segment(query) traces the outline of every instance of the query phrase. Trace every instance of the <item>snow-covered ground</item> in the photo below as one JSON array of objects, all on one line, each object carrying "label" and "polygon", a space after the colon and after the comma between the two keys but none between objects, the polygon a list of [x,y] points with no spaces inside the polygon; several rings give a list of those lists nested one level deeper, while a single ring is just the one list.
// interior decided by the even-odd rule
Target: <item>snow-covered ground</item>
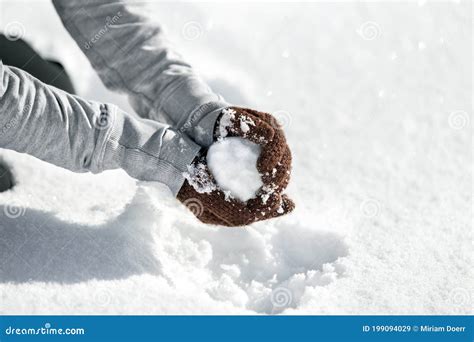
[{"label": "snow-covered ground", "polygon": [[[166,26],[170,36],[208,80],[230,101],[273,112],[284,125],[294,156],[294,172],[288,191],[298,207],[290,216],[240,229],[224,228],[202,225],[159,184],[138,183],[119,170],[96,175],[71,173],[24,155],[2,150],[1,157],[13,168],[18,183],[14,190],[0,195],[0,314],[241,314],[264,313],[307,314],[395,314],[473,313],[472,248],[472,13],[470,1],[420,2],[219,3],[150,3],[147,12]],[[49,1],[0,1],[0,29],[13,24],[24,30],[25,38],[46,56],[61,59],[73,77],[81,96],[113,102],[131,110],[124,97],[105,90],[76,46],[63,29]]]}]

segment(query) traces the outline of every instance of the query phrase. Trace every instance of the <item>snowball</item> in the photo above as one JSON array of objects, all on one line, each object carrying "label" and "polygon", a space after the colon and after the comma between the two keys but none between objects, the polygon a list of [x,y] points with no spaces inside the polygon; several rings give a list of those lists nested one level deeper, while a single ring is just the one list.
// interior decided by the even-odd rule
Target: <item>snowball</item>
[{"label": "snowball", "polygon": [[256,196],[256,193],[263,185],[261,178],[256,166],[261,149],[259,145],[242,138],[232,137],[216,141],[209,149],[207,155],[207,162],[210,170],[216,181],[224,192],[229,192],[231,196],[244,202]]}]

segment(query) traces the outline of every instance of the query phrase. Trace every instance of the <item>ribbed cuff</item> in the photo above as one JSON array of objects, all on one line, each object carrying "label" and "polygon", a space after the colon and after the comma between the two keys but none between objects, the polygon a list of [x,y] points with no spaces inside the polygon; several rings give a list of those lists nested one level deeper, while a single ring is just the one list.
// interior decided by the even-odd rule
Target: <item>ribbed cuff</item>
[{"label": "ribbed cuff", "polygon": [[182,130],[194,139],[195,142],[202,146],[207,147],[211,145],[214,141],[214,129],[217,119],[224,108],[230,107],[229,106],[228,102],[218,101],[207,103],[199,107],[190,115],[188,120],[184,126],[183,124]]},{"label": "ribbed cuff", "polygon": [[131,176],[139,180],[160,182],[168,186],[175,197],[184,183],[183,174],[196,156],[201,148],[184,134],[177,132],[162,124],[149,120],[135,118],[122,112],[119,112],[112,116],[111,125],[104,137],[105,141],[103,151],[98,155],[97,170],[101,171],[111,169],[122,168]]}]

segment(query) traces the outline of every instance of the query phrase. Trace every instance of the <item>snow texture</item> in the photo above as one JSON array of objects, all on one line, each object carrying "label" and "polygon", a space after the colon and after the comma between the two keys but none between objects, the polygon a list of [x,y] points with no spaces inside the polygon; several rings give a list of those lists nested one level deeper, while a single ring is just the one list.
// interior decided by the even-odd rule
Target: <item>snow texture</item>
[{"label": "snow texture", "polygon": [[235,110],[234,110],[230,108],[227,108],[222,111],[222,115],[219,121],[219,136],[220,138],[224,138],[228,135],[227,129],[232,126],[232,123],[235,118],[235,114],[236,114]]},{"label": "snow texture", "polygon": [[230,138],[221,139],[211,145],[207,153],[207,160],[209,168],[219,187],[224,191],[229,191],[231,196],[243,202],[255,197],[258,190],[262,187],[263,183],[260,174],[257,169],[257,161],[261,150],[260,146],[243,138],[235,137],[228,137]]},{"label": "snow texture", "polygon": [[193,163],[187,167],[187,171],[183,174],[191,186],[199,193],[209,193],[217,189],[216,183],[209,173],[205,163],[201,159],[197,162]]},{"label": "snow texture", "polygon": [[[285,129],[293,155],[293,170],[288,192],[298,205],[292,215],[235,229],[203,225],[161,185],[136,182],[119,170],[96,175],[72,173],[15,152],[1,151],[1,156],[14,170],[17,185],[12,191],[0,195],[0,313],[15,314],[438,314],[472,314],[473,283],[472,270],[472,82],[472,14],[470,1],[406,2],[204,3],[148,2],[146,12],[156,20],[165,23],[173,41],[209,81],[212,87],[233,103],[272,112]],[[62,61],[75,80],[81,96],[116,103],[130,111],[125,97],[106,91],[84,57],[61,26],[50,1],[0,1],[1,28],[14,21],[23,25],[26,38],[47,57]],[[193,24],[193,35],[186,31]],[[203,210],[196,202],[194,210]]]}]

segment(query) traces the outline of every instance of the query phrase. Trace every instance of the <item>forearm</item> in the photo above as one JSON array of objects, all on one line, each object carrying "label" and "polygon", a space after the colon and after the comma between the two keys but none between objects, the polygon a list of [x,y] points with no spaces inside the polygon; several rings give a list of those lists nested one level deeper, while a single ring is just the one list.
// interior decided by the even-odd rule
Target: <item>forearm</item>
[{"label": "forearm", "polygon": [[0,61],[0,147],[26,153],[48,162],[76,172],[90,171],[96,173],[111,169],[122,168],[132,176],[138,179],[166,183],[175,195],[183,183],[182,173],[195,156],[199,147],[187,138],[175,132],[167,126],[150,120],[136,118],[122,111],[113,105],[88,101],[44,84],[22,70],[5,66]]},{"label": "forearm", "polygon": [[132,11],[133,4],[129,2],[104,0],[89,1],[67,0],[52,0],[66,28],[87,57],[107,87],[127,93],[139,115],[171,124],[177,129],[185,132],[202,145],[209,145],[212,141],[212,129],[218,114],[227,104],[218,96],[207,85],[172,47],[165,37],[161,27],[157,24],[149,21]]}]

